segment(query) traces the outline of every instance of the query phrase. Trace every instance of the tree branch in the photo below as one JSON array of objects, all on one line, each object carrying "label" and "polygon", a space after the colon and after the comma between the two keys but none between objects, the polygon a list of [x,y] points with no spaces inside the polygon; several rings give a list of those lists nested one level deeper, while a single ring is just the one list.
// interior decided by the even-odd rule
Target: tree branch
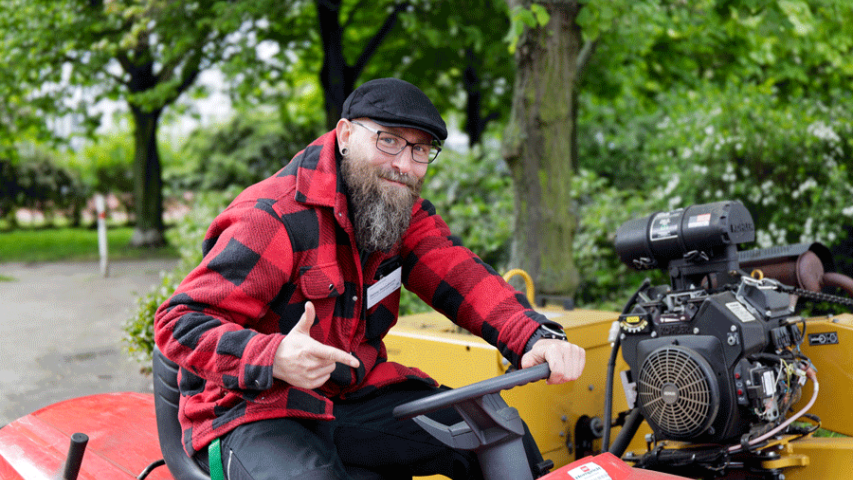
[{"label": "tree branch", "polygon": [[575,82],[579,83],[597,47],[600,37],[599,37],[591,41],[586,42],[582,47],[580,52],[579,52],[576,64],[576,69]]},{"label": "tree branch", "polygon": [[363,50],[357,61],[353,66],[354,74],[353,78],[357,78],[370,59],[375,53],[379,46],[385,38],[392,30],[396,22],[400,12],[409,7],[409,2],[401,2],[395,6],[394,10],[388,15],[382,25],[374,36],[370,40]]}]

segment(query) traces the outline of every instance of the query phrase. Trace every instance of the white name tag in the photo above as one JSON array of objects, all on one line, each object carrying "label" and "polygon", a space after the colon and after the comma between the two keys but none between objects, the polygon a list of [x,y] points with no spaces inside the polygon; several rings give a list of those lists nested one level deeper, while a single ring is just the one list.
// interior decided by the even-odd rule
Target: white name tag
[{"label": "white name tag", "polygon": [[403,268],[399,267],[392,272],[367,289],[367,309],[371,308],[380,301],[401,287],[402,269]]}]

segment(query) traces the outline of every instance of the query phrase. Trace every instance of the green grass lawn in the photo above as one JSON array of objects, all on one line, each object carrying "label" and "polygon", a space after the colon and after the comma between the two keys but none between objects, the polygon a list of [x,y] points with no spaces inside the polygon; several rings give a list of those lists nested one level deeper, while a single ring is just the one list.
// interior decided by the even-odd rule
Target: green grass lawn
[{"label": "green grass lawn", "polygon": [[[0,231],[0,263],[9,262],[91,261],[99,259],[97,230],[89,228],[58,227],[60,228],[27,228],[4,231]],[[110,260],[160,258],[178,258],[178,253],[173,247],[157,249],[135,248],[128,246],[133,231],[132,227],[115,227],[108,229],[108,256]]]}]

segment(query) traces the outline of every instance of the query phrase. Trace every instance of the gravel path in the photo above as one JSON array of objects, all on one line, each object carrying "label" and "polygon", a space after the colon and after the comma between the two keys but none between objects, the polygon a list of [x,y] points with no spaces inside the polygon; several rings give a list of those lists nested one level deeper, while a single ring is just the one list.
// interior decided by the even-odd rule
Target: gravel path
[{"label": "gravel path", "polygon": [[98,262],[24,264],[20,263],[0,263],[0,278],[11,277],[13,281],[0,281],[0,403],[0,427],[22,416],[60,400],[97,393],[124,391],[151,392],[151,378],[140,373],[141,365],[130,360],[124,352],[122,342],[124,322],[135,308],[137,297],[159,284],[161,271],[171,271],[177,260],[112,261],[107,279],[102,276]]}]

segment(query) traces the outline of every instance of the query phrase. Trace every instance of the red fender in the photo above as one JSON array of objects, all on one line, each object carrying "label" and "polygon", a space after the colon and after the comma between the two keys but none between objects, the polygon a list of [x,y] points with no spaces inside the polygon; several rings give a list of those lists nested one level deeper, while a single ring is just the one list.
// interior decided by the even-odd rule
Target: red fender
[{"label": "red fender", "polygon": [[[151,463],[162,458],[157,433],[153,395],[128,392],[93,395],[76,398],[56,403],[21,418],[0,429],[0,480],[52,480],[61,477],[72,435],[79,432],[87,435],[89,439],[78,480],[133,480]],[[149,473],[148,480],[173,480],[167,468],[163,465]]]},{"label": "red fender", "polygon": [[563,467],[543,477],[542,480],[664,480],[687,479],[669,474],[634,468],[629,466],[611,453],[603,453],[596,456],[588,456]]}]

